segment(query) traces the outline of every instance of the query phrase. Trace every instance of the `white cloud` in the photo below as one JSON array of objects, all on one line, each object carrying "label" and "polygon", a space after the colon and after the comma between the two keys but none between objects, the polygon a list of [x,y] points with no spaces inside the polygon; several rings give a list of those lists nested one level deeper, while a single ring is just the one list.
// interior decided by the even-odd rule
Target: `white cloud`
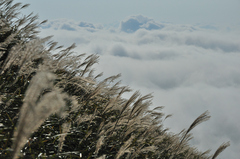
[{"label": "white cloud", "polygon": [[[204,29],[199,26],[163,24],[158,24],[164,27],[160,29],[150,29],[150,24],[157,24],[154,20],[148,18],[143,16],[132,16],[121,23],[120,30],[102,28],[90,23],[68,22],[64,21],[53,23],[49,26],[42,29],[41,36],[54,35],[54,39],[61,44],[69,45],[75,42],[78,46],[75,52],[82,53],[96,53],[100,55],[100,61],[98,65],[95,65],[97,72],[104,72],[105,77],[121,73],[122,75],[121,80],[124,85],[128,85],[135,90],[139,90],[144,94],[154,92],[153,106],[164,105],[166,114],[173,114],[173,117],[165,121],[165,126],[171,128],[170,130],[176,133],[189,126],[194,119],[206,110],[210,111],[212,117],[209,121],[198,126],[192,131],[195,139],[191,142],[203,151],[209,148],[215,151],[222,142],[231,141],[231,146],[222,153],[221,157],[237,159],[240,154],[238,149],[240,146],[239,136],[240,128],[238,121],[240,120],[239,114],[240,110],[240,61],[240,37],[235,32],[224,31],[220,30]],[[69,25],[67,30],[62,28],[65,24]],[[68,28],[73,28],[77,31],[72,31]],[[95,31],[89,32],[89,28]]]}]

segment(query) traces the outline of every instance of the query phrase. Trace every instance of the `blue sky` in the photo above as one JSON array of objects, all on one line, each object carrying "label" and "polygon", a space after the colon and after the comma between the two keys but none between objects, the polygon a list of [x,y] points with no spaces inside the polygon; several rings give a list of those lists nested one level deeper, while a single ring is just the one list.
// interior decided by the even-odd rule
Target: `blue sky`
[{"label": "blue sky", "polygon": [[33,12],[39,15],[41,20],[49,19],[48,23],[41,27],[40,37],[54,35],[53,39],[61,45],[69,46],[73,43],[77,44],[76,53],[98,54],[100,58],[99,64],[95,65],[96,73],[104,72],[104,78],[121,73],[122,85],[127,85],[135,90],[139,90],[144,95],[152,92],[154,96],[152,108],[161,105],[165,106],[163,112],[168,114],[174,115],[163,123],[176,133],[189,126],[199,115],[208,110],[212,116],[210,120],[198,126],[192,131],[194,138],[190,143],[203,151],[212,149],[211,154],[224,142],[231,141],[231,146],[224,151],[219,158],[224,158],[238,159],[240,155],[240,127],[239,123],[240,101],[240,26],[240,0],[234,0],[152,0],[148,1],[140,0],[123,0],[119,1],[111,0],[70,0],[66,1],[60,0],[22,0],[17,2],[28,3],[32,4],[23,13]]},{"label": "blue sky", "polygon": [[162,21],[174,23],[189,24],[194,24],[199,23],[203,24],[226,25],[230,26],[233,25],[240,25],[240,17],[239,19],[240,11],[240,0],[203,0],[199,1],[193,0],[152,0],[148,1],[144,0],[123,0],[119,1],[113,0],[103,0],[99,1],[95,0],[67,0],[69,1],[61,0],[23,0],[20,2],[32,4],[28,9],[29,10],[39,14],[40,19],[56,19],[61,18],[74,19],[80,21],[86,21],[96,23],[106,24],[111,23],[122,20],[130,15],[136,15],[141,14],[154,19],[160,22]]}]

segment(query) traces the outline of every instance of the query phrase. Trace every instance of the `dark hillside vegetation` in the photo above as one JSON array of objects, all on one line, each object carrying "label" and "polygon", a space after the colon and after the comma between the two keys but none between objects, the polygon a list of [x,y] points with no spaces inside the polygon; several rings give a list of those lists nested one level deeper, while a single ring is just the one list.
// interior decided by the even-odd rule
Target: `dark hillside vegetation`
[{"label": "dark hillside vegetation", "polygon": [[167,133],[168,129],[164,129],[163,122],[169,115],[165,116],[162,112],[162,107],[157,107],[152,110],[148,109],[151,104],[152,95],[150,94],[143,96],[138,92],[134,92],[129,99],[124,99],[121,94],[132,91],[129,87],[121,86],[119,82],[115,82],[119,75],[112,76],[101,81],[97,79],[103,74],[95,75],[92,66],[98,62],[98,56],[94,55],[87,56],[83,54],[77,56],[73,55],[72,49],[76,46],[73,45],[67,48],[59,46],[48,37],[42,39],[38,37],[38,28],[41,23],[37,21],[37,16],[31,15],[21,16],[19,11],[29,5],[14,4],[12,0],[1,0],[0,3],[0,158],[80,158],[88,159],[95,158],[102,159],[106,158],[111,159],[135,158],[146,159],[203,159],[216,158],[230,143],[225,143],[219,147],[213,155],[209,155],[209,151],[201,152],[187,143],[192,138],[191,131],[194,127],[210,118],[207,111],[200,115],[192,124],[189,128],[177,134]]}]

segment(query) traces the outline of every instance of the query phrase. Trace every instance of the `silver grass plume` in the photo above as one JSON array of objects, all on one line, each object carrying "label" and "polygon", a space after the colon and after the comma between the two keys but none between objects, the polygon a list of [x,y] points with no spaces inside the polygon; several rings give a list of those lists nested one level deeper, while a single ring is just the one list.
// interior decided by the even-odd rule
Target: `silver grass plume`
[{"label": "silver grass plume", "polygon": [[221,145],[220,146],[216,151],[213,156],[212,159],[214,159],[224,150],[229,146],[230,146],[230,142],[226,142],[228,143],[224,143]]},{"label": "silver grass plume", "polygon": [[62,131],[60,135],[61,135],[59,139],[59,145],[58,143],[59,151],[60,153],[62,150],[62,149],[64,142],[65,138],[67,135],[67,134],[69,131],[71,127],[71,123],[63,123],[62,127]]},{"label": "silver grass plume", "polygon": [[210,153],[211,150],[210,149],[208,150],[204,151],[206,152],[201,153],[200,157],[201,156],[204,156]]},{"label": "silver grass plume", "polygon": [[31,70],[32,72],[33,70],[33,68],[29,69],[31,66],[33,60],[38,58],[42,58],[47,59],[46,54],[46,53],[42,44],[50,38],[45,38],[43,39],[36,39],[31,41],[31,42],[24,44],[25,43],[20,43],[20,44],[13,47],[9,53],[9,54],[3,65],[2,70],[3,72],[9,68],[14,65],[18,65],[20,69],[19,70],[20,73],[23,74],[29,74]]},{"label": "silver grass plume", "polygon": [[132,143],[132,139],[133,140],[135,136],[132,135],[124,144],[124,146],[123,144],[116,155],[115,159],[119,159],[120,157],[126,153],[131,153],[130,149],[129,148]]},{"label": "silver grass plume", "polygon": [[192,129],[201,123],[210,119],[210,116],[208,111],[207,111],[202,114],[196,119],[195,120],[190,126],[186,132],[186,134],[190,132]]},{"label": "silver grass plume", "polygon": [[97,155],[99,151],[101,148],[101,147],[104,143],[105,136],[101,136],[98,140],[96,145],[96,149],[94,153],[96,154],[94,155]]},{"label": "silver grass plume", "polygon": [[[23,105],[20,111],[20,115],[18,123],[15,131],[14,131],[13,154],[13,159],[16,159],[19,152],[22,147],[26,144],[27,138],[29,138],[32,133],[37,130],[40,125],[52,114],[54,113],[58,113],[62,110],[65,105],[63,98],[65,98],[65,95],[60,93],[59,91],[54,89],[53,86],[53,82],[55,78],[56,77],[52,74],[47,72],[40,72],[36,74],[31,81],[29,86],[26,92]],[[42,96],[42,92],[46,89],[53,89],[53,91]]]},{"label": "silver grass plume", "polygon": [[185,131],[183,136],[180,142],[177,147],[176,152],[175,150],[175,155],[177,154],[180,147],[185,140],[188,139],[190,140],[191,136],[189,133],[192,129],[201,123],[210,119],[210,116],[208,111],[206,111],[202,114],[196,119],[194,121],[187,130],[188,131]]},{"label": "silver grass plume", "polygon": [[129,109],[126,109],[133,103],[140,94],[138,91],[136,92],[126,101],[122,107],[122,109],[117,120],[115,125],[113,129],[114,131],[116,127],[119,122],[124,115],[123,114],[124,111]]}]

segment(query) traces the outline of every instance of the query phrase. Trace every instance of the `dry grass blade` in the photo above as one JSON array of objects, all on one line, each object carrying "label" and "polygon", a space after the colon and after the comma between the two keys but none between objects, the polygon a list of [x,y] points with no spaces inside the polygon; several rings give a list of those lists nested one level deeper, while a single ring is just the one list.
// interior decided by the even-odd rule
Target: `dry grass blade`
[{"label": "dry grass blade", "polygon": [[164,119],[164,121],[169,118],[172,117],[172,114],[168,114]]},{"label": "dry grass blade", "polygon": [[117,98],[118,98],[124,93],[133,91],[129,88],[130,87],[125,86],[121,88],[121,90],[118,95]]},{"label": "dry grass blade", "polygon": [[[136,113],[141,111],[144,110],[142,102],[145,100],[152,99],[153,96],[150,94],[148,94],[138,99],[134,104],[130,114],[130,117],[132,117],[132,115],[136,114]],[[149,104],[150,106],[150,103]]]},{"label": "dry grass blade", "polygon": [[[95,55],[93,56],[91,56],[91,57],[87,63],[86,67],[85,68],[82,72],[81,76],[84,76],[86,72],[88,72],[91,66],[98,62],[98,59],[99,57]],[[89,58],[88,56],[87,59]]]},{"label": "dry grass blade", "polygon": [[27,8],[30,4],[26,4],[22,6],[21,9]]},{"label": "dry grass blade", "polygon": [[64,49],[58,53],[53,55],[54,59],[55,57],[57,62],[58,60],[58,62],[63,59],[63,58],[68,56],[72,54],[71,50],[75,48],[76,46],[77,45],[73,44],[72,45],[65,49]]},{"label": "dry grass blade", "polygon": [[16,129],[14,133],[13,154],[13,159],[17,158],[19,151],[26,143],[27,139],[31,134],[32,133],[37,130],[38,127],[52,114],[62,110],[62,109],[65,105],[63,98],[65,98],[65,94],[60,94],[57,90],[47,93],[41,97],[42,91],[46,89],[52,89],[53,85],[53,80],[56,78],[50,73],[44,72],[40,72],[34,77],[33,78],[27,91],[24,99],[24,103],[20,111],[20,115],[18,124]]},{"label": "dry grass blade", "polygon": [[103,72],[101,72],[101,73],[95,76],[94,78],[95,80],[100,77],[103,76]]},{"label": "dry grass blade", "polygon": [[211,150],[208,150],[206,151],[200,154],[202,155],[200,156],[204,156],[210,153]]},{"label": "dry grass blade", "polygon": [[123,107],[120,113],[120,116],[127,108],[128,107],[129,107],[131,103],[133,103],[136,98],[141,94],[137,91],[137,92],[134,93],[128,100]]},{"label": "dry grass blade", "polygon": [[223,151],[229,146],[230,146],[230,142],[226,142],[228,143],[223,143],[216,151],[213,156],[212,159],[214,159]]},{"label": "dry grass blade", "polygon": [[191,125],[187,131],[186,133],[188,133],[195,127],[199,124],[210,119],[209,112],[207,111],[205,112],[198,117]]},{"label": "dry grass blade", "polygon": [[138,91],[136,92],[127,100],[123,106],[123,107],[119,115],[117,116],[119,116],[117,120],[113,130],[115,130],[115,129],[122,117],[124,111],[127,110],[127,109],[137,98],[140,94]]},{"label": "dry grass blade", "polygon": [[118,75],[114,75],[109,77],[105,79],[104,79],[102,83],[105,83],[109,81],[111,83],[112,82],[121,76],[121,74],[116,74]]}]

